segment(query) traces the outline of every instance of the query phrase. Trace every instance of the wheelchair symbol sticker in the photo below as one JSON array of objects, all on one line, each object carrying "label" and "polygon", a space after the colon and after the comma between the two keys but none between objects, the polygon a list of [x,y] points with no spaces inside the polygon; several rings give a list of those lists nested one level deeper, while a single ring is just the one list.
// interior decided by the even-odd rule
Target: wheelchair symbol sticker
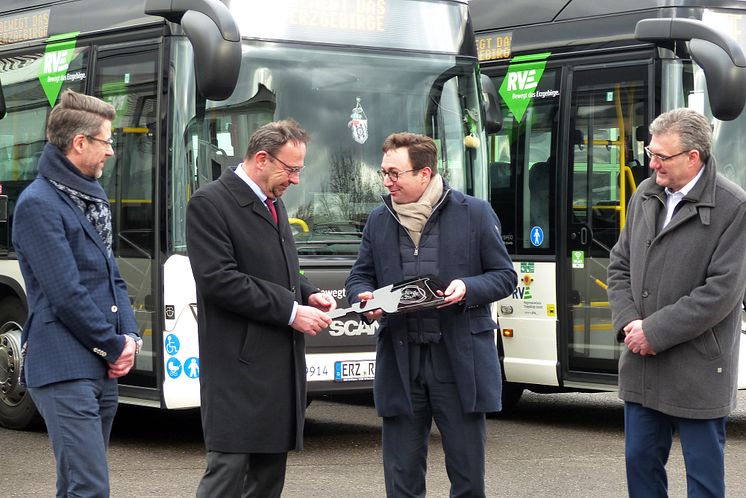
[{"label": "wheelchair symbol sticker", "polygon": [[168,355],[172,356],[178,353],[180,348],[180,344],[179,340],[177,336],[173,334],[168,334],[165,339],[164,349]]}]

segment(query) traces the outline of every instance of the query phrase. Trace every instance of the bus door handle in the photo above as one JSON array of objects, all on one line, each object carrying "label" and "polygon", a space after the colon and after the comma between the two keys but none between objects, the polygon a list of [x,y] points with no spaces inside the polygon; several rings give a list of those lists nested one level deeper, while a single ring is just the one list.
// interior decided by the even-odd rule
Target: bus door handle
[{"label": "bus door handle", "polygon": [[583,246],[587,245],[588,241],[589,232],[588,228],[584,226],[580,230],[580,242]]}]

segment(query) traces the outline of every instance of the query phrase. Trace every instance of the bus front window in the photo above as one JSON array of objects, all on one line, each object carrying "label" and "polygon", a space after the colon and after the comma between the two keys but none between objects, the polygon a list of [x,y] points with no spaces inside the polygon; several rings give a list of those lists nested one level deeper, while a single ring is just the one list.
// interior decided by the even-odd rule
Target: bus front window
[{"label": "bus front window", "polygon": [[250,135],[260,126],[272,120],[294,118],[310,133],[311,139],[300,184],[289,189],[283,196],[300,255],[357,255],[361,233],[369,212],[380,203],[380,195],[386,191],[376,173],[380,166],[382,141],[391,133],[409,131],[433,136],[439,148],[440,171],[453,188],[469,192],[485,183],[479,177],[486,174],[486,155],[481,147],[466,149],[463,141],[471,126],[481,132],[475,66],[451,56],[417,56],[374,52],[354,53],[299,46],[292,47],[270,43],[245,42],[242,67],[237,89],[227,101],[207,103],[203,118],[193,117],[184,130],[184,152],[192,173],[192,191],[217,177],[225,168],[234,167],[242,161]]}]

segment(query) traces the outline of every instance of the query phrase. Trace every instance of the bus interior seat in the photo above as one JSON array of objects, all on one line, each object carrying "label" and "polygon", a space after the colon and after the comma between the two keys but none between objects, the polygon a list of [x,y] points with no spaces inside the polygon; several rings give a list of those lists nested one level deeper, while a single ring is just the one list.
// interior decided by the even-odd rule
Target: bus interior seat
[{"label": "bus interior seat", "polygon": [[578,129],[574,129],[572,134],[571,141],[572,145],[578,147],[578,150],[583,150],[584,144],[584,139],[582,131]]},{"label": "bus interior seat", "polygon": [[512,205],[515,196],[512,187],[512,180],[513,174],[510,162],[492,162],[489,166],[490,196],[490,201],[495,212],[501,220],[509,216],[512,211]]}]

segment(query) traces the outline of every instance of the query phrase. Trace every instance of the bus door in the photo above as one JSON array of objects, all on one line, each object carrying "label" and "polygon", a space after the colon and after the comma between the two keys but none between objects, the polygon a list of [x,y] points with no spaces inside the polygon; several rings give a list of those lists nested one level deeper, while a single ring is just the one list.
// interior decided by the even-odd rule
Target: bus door
[{"label": "bus door", "polygon": [[489,180],[489,199],[501,223],[502,235],[519,279],[515,292],[497,304],[501,334],[498,346],[506,382],[503,389],[503,403],[506,407],[519,397],[523,384],[558,385],[558,361],[556,275],[557,234],[556,183],[561,100],[560,95],[561,70],[549,62],[540,72],[532,61],[498,68],[496,75],[486,72],[500,89],[500,104],[504,123],[499,131],[488,136]]},{"label": "bus door", "polygon": [[561,332],[560,348],[564,350],[562,373],[563,379],[590,381],[589,373],[600,383],[615,383],[621,348],[611,327],[611,314],[607,294],[607,272],[610,251],[623,229],[627,203],[637,184],[648,175],[643,158],[649,115],[649,75],[653,73],[648,62],[625,62],[617,64],[576,66],[569,71],[571,98],[568,128],[566,132],[568,202],[566,209],[567,228],[565,262],[559,266],[560,275],[558,289],[561,296],[560,328]]},{"label": "bus door", "polygon": [[[130,394],[124,385],[135,385],[151,389],[151,401],[156,402],[158,398],[156,368],[158,364],[155,354],[160,343],[160,328],[156,311],[158,306],[157,265],[155,192],[157,155],[156,145],[158,110],[158,62],[160,58],[160,46],[152,42],[145,41],[97,47],[92,94],[112,104],[117,112],[112,128],[114,156],[108,159],[100,180],[108,196],[112,208],[113,248],[122,277],[127,285],[143,342],[143,347],[130,374],[120,381],[120,394],[126,397]],[[149,397],[140,391],[138,397]]]}]

